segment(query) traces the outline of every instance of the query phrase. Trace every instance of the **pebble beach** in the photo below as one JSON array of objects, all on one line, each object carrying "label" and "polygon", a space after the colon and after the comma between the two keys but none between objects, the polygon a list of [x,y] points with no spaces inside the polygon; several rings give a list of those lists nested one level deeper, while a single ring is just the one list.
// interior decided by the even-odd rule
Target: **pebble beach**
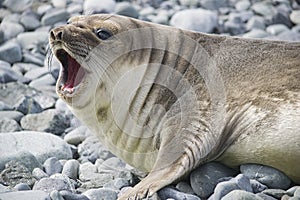
[{"label": "pebble beach", "polygon": [[[98,140],[70,111],[67,106],[55,93],[55,84],[59,74],[60,64],[50,55],[48,41],[49,33],[52,28],[65,24],[70,17],[84,14],[105,13],[118,14],[151,22],[199,32],[251,38],[259,38],[271,40],[283,40],[293,42],[300,42],[300,0],[133,0],[0,0],[0,189],[0,200],[116,200],[119,195],[139,182],[143,174],[127,164],[107,150]],[[234,199],[257,200],[300,200],[300,187],[282,172],[274,168],[255,164],[245,164],[233,169],[217,162],[209,162],[192,171],[185,179],[164,188],[153,196],[151,200],[230,200]]]}]

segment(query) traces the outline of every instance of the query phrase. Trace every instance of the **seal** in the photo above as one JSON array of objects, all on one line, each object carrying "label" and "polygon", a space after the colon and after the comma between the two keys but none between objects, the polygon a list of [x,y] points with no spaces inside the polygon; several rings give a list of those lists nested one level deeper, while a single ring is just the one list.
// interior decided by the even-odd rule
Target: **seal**
[{"label": "seal", "polygon": [[149,174],[131,190],[125,192],[119,199],[141,199],[152,195],[163,187],[179,179],[196,167],[208,161],[217,160],[233,167],[246,163],[257,163],[275,167],[290,176],[296,183],[300,183],[300,122],[300,43],[251,39],[198,33],[115,15],[100,14],[96,15],[72,17],[67,24],[51,30],[49,38],[51,49],[62,65],[56,87],[57,93],[68,105],[72,112],[96,134],[101,142],[115,154],[129,164]]}]

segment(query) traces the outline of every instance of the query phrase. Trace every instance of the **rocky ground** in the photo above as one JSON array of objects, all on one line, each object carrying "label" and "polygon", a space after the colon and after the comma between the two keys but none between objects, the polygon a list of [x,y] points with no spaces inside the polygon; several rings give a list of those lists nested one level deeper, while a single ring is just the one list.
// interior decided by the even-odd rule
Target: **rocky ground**
[{"label": "rocky ground", "polygon": [[[127,165],[104,148],[97,140],[70,112],[62,101],[57,98],[54,87],[58,74],[59,66],[57,62],[53,61],[50,72],[47,58],[49,30],[53,27],[65,23],[70,16],[103,12],[120,14],[154,22],[202,32],[279,40],[300,41],[300,10],[299,1],[285,0],[266,0],[262,1],[252,0],[140,0],[130,1],[100,0],[45,0],[41,1],[27,0],[0,0],[0,146],[0,199],[5,200],[23,199],[21,200],[89,200],[99,199],[112,200],[116,199],[121,190],[134,186],[139,180],[133,168]],[[208,199],[249,199],[266,200],[281,199],[300,200],[300,186],[296,186],[289,178],[276,169],[257,165],[242,165],[239,170],[230,169],[218,163],[212,162],[200,167],[192,172],[189,177],[185,180],[161,190],[153,199],[185,199],[189,200]]]}]

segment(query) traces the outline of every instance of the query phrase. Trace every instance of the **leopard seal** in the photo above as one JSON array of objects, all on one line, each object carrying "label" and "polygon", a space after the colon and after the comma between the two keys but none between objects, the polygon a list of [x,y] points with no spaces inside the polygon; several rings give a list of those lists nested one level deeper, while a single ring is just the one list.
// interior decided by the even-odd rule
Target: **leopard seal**
[{"label": "leopard seal", "polygon": [[151,23],[116,15],[99,14],[95,15],[72,17],[67,24],[51,30],[49,40],[52,52],[61,63],[61,68],[56,87],[57,93],[68,105],[72,112],[96,134],[101,142],[105,145],[116,155],[135,167],[149,174],[131,190],[125,192],[119,199],[140,199],[150,196],[163,187],[177,180],[198,166],[211,160],[217,160],[233,167],[246,163],[257,163],[275,167],[285,173],[297,183],[300,183],[300,173],[298,169],[300,160],[300,43],[293,42],[273,41],[204,34]]}]

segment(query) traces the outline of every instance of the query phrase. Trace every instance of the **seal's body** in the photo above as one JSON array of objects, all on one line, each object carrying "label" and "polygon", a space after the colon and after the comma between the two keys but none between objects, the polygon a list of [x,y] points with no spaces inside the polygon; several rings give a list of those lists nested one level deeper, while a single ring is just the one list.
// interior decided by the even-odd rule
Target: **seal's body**
[{"label": "seal's body", "polygon": [[300,174],[298,169],[300,162],[300,43],[293,43],[219,36],[186,31],[171,27],[154,24],[116,15],[91,15],[71,18],[68,25],[53,29],[50,34],[50,42],[52,51],[62,64],[57,90],[58,95],[67,102],[74,114],[87,125],[112,152],[128,163],[145,172],[149,172],[148,176],[132,189],[119,198],[122,199],[132,198],[137,199],[151,195],[158,190],[178,179],[202,163],[215,159],[234,167],[244,163],[257,163],[272,166],[286,173],[296,182],[300,183]]}]

